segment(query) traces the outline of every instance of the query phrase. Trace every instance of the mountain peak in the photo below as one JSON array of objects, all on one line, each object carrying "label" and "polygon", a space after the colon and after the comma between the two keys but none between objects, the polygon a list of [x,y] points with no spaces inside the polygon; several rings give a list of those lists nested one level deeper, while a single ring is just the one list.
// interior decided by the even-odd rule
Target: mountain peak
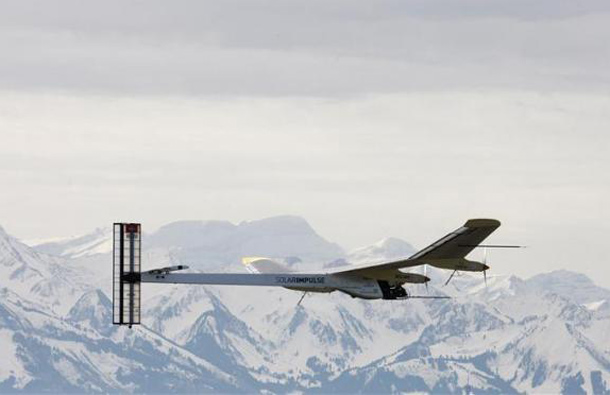
[{"label": "mountain peak", "polygon": [[561,282],[562,281],[572,281],[576,280],[580,282],[585,282],[592,283],[592,280],[584,274],[575,272],[569,270],[563,269],[559,269],[547,273],[543,273],[536,275],[532,276],[528,281],[533,280],[537,280],[544,279],[547,281]]},{"label": "mountain peak", "polygon": [[81,236],[76,236],[54,239],[48,239],[45,241],[32,241],[28,243],[37,251],[50,255],[74,258],[106,253],[110,252],[112,248],[112,229],[109,227],[99,227],[88,233]]},{"label": "mountain peak", "polygon": [[337,245],[327,241],[317,234],[307,221],[297,216],[283,215],[262,219],[242,222],[237,225],[227,221],[185,221],[175,222],[162,227],[157,231],[146,236],[145,244],[150,251],[155,249],[159,251],[170,250],[172,258],[200,270],[222,270],[228,265],[239,265],[242,256],[263,256],[282,259],[289,258],[293,261],[314,262],[324,263],[344,256],[343,250]]},{"label": "mountain peak", "polygon": [[551,272],[536,275],[526,280],[527,286],[546,292],[551,292],[573,301],[579,304],[585,304],[605,299],[610,299],[610,291],[606,289],[599,287],[586,275],[562,269]]},{"label": "mountain peak", "polygon": [[241,228],[254,228],[259,229],[262,231],[271,231],[275,233],[286,233],[284,232],[296,233],[315,234],[314,230],[308,222],[302,217],[291,215],[281,215],[260,219],[259,220],[245,221],[241,222],[238,226]]},{"label": "mountain peak", "polygon": [[412,251],[413,249],[412,245],[405,241],[394,237],[389,237],[382,239],[373,245],[389,251],[394,251],[402,253],[406,251]]},{"label": "mountain peak", "polygon": [[387,237],[369,246],[358,248],[349,253],[348,260],[353,263],[383,261],[410,257],[415,251],[412,245],[405,241],[394,237]]},{"label": "mountain peak", "polygon": [[0,242],[7,243],[14,243],[16,242],[21,243],[14,237],[7,233],[5,229],[0,225]]},{"label": "mountain peak", "polygon": [[218,240],[226,237],[235,231],[236,226],[229,221],[211,220],[186,220],[172,222],[163,226],[153,233],[147,236],[146,244],[156,247],[169,247],[180,246],[183,248],[191,248],[202,245],[210,245]]},{"label": "mountain peak", "polygon": [[110,326],[109,322],[112,322],[112,304],[108,297],[99,289],[94,289],[83,294],[69,311],[67,318],[71,321],[76,322],[85,323],[98,330],[107,330]]}]

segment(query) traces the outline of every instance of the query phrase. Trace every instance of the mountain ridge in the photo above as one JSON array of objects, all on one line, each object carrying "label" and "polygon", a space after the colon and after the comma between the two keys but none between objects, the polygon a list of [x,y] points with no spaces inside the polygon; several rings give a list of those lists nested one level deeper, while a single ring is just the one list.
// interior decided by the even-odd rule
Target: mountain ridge
[{"label": "mountain ridge", "polygon": [[[7,354],[0,366],[0,387],[3,391],[150,392],[251,392],[255,391],[384,392],[412,391],[454,393],[469,391],[493,393],[607,391],[610,380],[610,319],[603,307],[610,302],[605,289],[594,285],[591,280],[569,272],[542,274],[532,280],[509,276],[489,277],[487,287],[481,276],[457,275],[447,287],[441,287],[447,273],[429,266],[430,292],[454,296],[451,300],[369,301],[354,299],[338,293],[307,296],[298,307],[299,294],[284,289],[266,288],[157,285],[146,286],[143,295],[143,325],[131,330],[110,325],[110,275],[108,255],[57,257],[36,251],[8,235],[0,235],[0,295],[0,344]],[[365,251],[365,259],[385,259],[410,253],[405,241],[386,240],[356,251]],[[245,226],[242,235],[268,227],[266,237],[278,233],[295,219],[282,219]],[[160,263],[172,251],[187,250],[194,245],[181,245],[179,237],[145,257]],[[294,239],[286,238],[288,245],[267,251],[279,257],[289,252]],[[579,296],[569,286],[572,277],[587,287]],[[226,260],[209,261],[209,269],[226,270]],[[311,231],[296,221],[297,235],[312,235]],[[300,265],[313,265],[314,250]],[[423,286],[409,286],[413,293],[426,292]],[[236,256],[244,251],[239,247],[223,256]],[[101,266],[88,274],[82,272],[93,264]],[[306,247],[315,250],[317,237]],[[261,245],[271,249],[265,238]],[[18,273],[34,273],[24,278]],[[353,253],[342,253],[345,260]]]}]

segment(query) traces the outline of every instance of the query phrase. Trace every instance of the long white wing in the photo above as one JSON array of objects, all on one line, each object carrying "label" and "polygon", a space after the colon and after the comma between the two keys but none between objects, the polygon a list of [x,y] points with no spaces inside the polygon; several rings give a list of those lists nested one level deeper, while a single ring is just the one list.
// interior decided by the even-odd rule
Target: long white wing
[{"label": "long white wing", "polygon": [[397,270],[401,268],[412,267],[440,260],[461,260],[467,255],[501,225],[500,221],[493,219],[470,219],[461,227],[445,236],[434,243],[406,259],[392,262],[376,264],[369,264],[347,267],[340,267],[332,271],[333,274],[368,274],[375,275],[381,272]]}]

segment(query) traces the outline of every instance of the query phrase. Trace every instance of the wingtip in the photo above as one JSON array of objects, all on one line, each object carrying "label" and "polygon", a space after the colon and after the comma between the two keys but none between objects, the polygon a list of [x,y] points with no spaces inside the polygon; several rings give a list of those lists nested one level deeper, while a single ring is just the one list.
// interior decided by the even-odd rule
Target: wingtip
[{"label": "wingtip", "polygon": [[502,224],[499,220],[493,219],[469,219],[464,226],[469,228],[488,227],[498,227]]},{"label": "wingtip", "polygon": [[261,257],[242,257],[242,264],[246,266],[248,266],[254,262],[258,260],[265,259]]}]

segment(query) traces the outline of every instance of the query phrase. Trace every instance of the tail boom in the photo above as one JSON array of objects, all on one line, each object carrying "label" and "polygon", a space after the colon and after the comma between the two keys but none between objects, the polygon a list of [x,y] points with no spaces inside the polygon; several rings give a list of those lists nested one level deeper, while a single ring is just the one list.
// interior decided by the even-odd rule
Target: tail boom
[{"label": "tail boom", "polygon": [[141,282],[152,283],[195,284],[224,285],[265,286],[274,286],[289,287],[293,286],[301,288],[316,289],[328,288],[329,281],[328,276],[321,274],[292,274],[282,273],[274,274],[220,273],[169,273],[155,274],[146,272],[141,274]]}]

